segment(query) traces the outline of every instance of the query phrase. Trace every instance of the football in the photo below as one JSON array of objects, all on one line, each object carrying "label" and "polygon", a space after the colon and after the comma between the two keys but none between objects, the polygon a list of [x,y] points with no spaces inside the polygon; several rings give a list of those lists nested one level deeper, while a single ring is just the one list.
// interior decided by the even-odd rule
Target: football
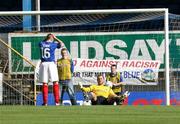
[{"label": "football", "polygon": [[86,106],[90,106],[91,105],[91,101],[89,100],[87,101],[83,101],[83,104],[81,105]]}]

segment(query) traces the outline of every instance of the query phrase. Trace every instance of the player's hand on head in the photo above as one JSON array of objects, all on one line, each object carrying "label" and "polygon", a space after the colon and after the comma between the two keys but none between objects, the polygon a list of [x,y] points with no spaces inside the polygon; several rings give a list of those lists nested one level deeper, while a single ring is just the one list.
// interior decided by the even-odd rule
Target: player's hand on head
[{"label": "player's hand on head", "polygon": [[58,41],[58,39],[53,33],[52,36],[54,39],[54,40]]},{"label": "player's hand on head", "polygon": [[50,35],[55,39],[56,39],[56,36],[53,34]]},{"label": "player's hand on head", "polygon": [[62,48],[66,46],[65,45],[62,41],[61,43],[61,46]]}]

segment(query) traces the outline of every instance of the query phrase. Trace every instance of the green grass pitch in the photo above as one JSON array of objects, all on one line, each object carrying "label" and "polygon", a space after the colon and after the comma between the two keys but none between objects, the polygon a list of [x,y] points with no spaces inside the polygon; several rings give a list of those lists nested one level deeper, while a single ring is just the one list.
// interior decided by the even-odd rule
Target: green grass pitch
[{"label": "green grass pitch", "polygon": [[45,106],[41,107],[29,106],[0,106],[0,124],[180,124],[180,106],[49,106],[45,107]]}]

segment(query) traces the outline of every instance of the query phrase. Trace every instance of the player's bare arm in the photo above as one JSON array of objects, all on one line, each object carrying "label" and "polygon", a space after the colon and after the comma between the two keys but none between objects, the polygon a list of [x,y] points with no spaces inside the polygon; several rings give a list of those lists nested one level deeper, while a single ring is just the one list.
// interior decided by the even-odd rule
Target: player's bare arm
[{"label": "player's bare arm", "polygon": [[56,36],[52,34],[54,38],[54,40],[61,44],[61,47],[65,46],[64,45],[63,41],[62,41],[56,37]]}]

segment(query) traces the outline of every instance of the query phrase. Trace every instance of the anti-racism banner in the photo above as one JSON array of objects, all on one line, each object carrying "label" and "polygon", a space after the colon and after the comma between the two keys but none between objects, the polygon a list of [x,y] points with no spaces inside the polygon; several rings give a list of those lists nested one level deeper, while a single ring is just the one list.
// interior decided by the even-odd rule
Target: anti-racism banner
[{"label": "anti-racism banner", "polygon": [[[148,60],[104,60],[88,59],[84,59],[76,58],[78,59],[73,59],[74,67],[73,80],[73,84],[77,85],[79,81],[83,83],[83,85],[88,85],[97,84],[97,77],[99,74],[103,74],[104,78],[108,72],[109,74],[110,72],[110,68],[112,64],[116,64],[117,66],[117,72],[120,72],[123,80],[123,83],[129,85],[157,85],[158,83],[158,74],[160,65],[160,61]],[[39,74],[39,67],[40,61],[39,61],[36,67],[35,72],[35,81],[36,79],[38,85],[40,85],[43,83],[38,82]]]},{"label": "anti-racism banner", "polygon": [[110,68],[112,64],[116,64],[117,66],[117,72],[120,72],[124,84],[135,85],[157,85],[158,81],[158,74],[160,65],[160,61],[144,60],[106,60],[86,59],[81,59],[77,58],[79,59],[74,59],[75,70],[74,75],[74,81],[75,83],[82,82],[85,84],[90,84],[97,83],[96,78],[99,73],[102,73],[105,77],[106,73],[110,73]]}]

